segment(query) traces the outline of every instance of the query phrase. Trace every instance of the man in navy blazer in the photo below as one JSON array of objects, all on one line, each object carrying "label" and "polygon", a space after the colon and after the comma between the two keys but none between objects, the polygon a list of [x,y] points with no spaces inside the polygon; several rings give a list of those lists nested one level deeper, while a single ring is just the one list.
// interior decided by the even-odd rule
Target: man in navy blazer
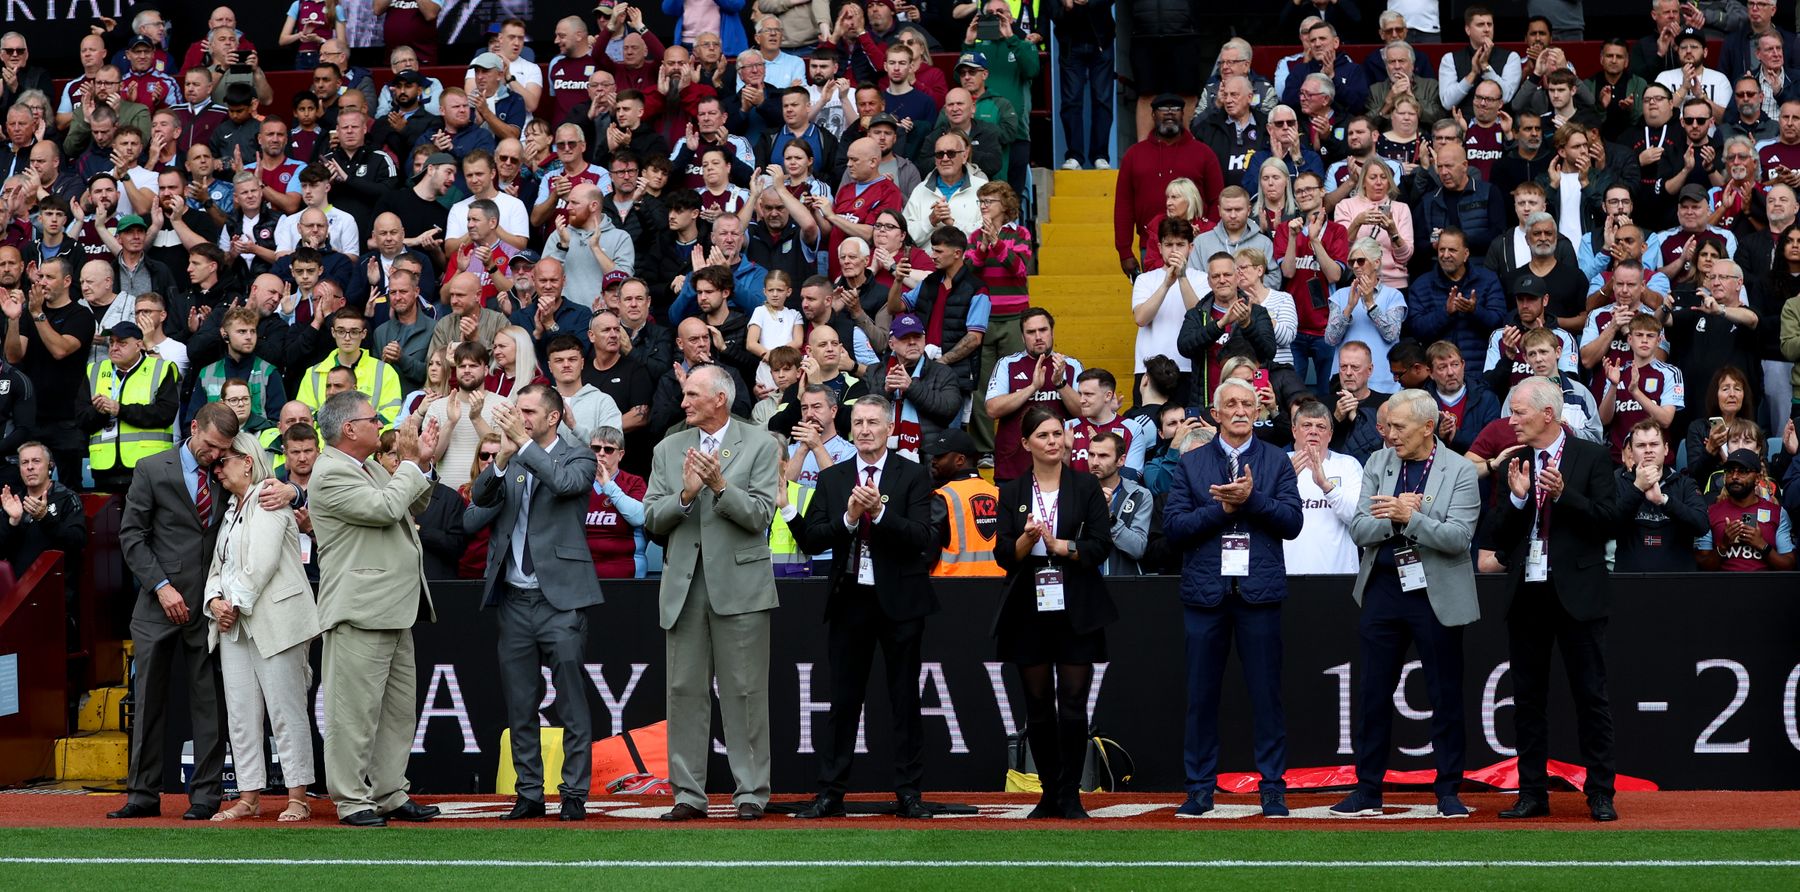
[{"label": "man in navy blazer", "polygon": [[1170,547],[1185,554],[1180,591],[1184,606],[1188,667],[1188,703],[1184,751],[1188,797],[1177,813],[1194,817],[1212,810],[1219,750],[1218,711],[1225,658],[1235,638],[1252,704],[1255,751],[1264,816],[1285,816],[1285,728],[1280,696],[1281,604],[1287,594],[1283,541],[1298,537],[1304,523],[1293,465],[1281,449],[1253,438],[1257,394],[1248,380],[1229,378],[1221,382],[1212,397],[1220,434],[1213,442],[1184,454],[1174,476],[1164,515],[1164,531]]},{"label": "man in navy blazer", "polygon": [[925,749],[918,685],[922,636],[926,617],[939,609],[929,574],[936,557],[930,515],[934,489],[926,472],[916,463],[887,448],[894,408],[883,396],[858,398],[851,411],[851,433],[857,456],[822,470],[797,537],[807,553],[831,552],[830,590],[826,604],[831,700],[826,733],[819,741],[821,793],[796,818],[841,817],[874,653],[878,645],[883,655],[894,748],[896,815],[905,818],[930,818],[920,798]]}]

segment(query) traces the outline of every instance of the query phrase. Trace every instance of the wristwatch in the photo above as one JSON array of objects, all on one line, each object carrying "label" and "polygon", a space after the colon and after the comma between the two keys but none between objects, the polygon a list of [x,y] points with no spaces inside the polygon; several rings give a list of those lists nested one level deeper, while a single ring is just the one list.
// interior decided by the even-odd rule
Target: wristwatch
[{"label": "wristwatch", "polygon": [[40,312],[33,315],[32,319],[36,322],[47,322],[48,318],[46,313]]}]

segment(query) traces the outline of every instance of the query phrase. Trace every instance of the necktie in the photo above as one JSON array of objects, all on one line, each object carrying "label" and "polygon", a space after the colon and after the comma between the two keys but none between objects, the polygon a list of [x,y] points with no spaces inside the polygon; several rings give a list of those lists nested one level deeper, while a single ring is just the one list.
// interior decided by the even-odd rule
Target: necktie
[{"label": "necktie", "polygon": [[1230,477],[1233,482],[1240,477],[1240,471],[1239,458],[1237,454],[1233,452],[1228,452],[1228,457]]},{"label": "necktie", "polygon": [[703,452],[708,455],[712,455],[716,453],[717,449],[717,439],[711,435],[707,435],[703,434],[701,440],[701,448]]},{"label": "necktie", "polygon": [[[535,478],[528,474],[524,488],[524,496],[519,515],[516,522],[519,526],[528,529],[528,522],[530,510],[530,503],[534,490]],[[535,576],[535,567],[529,543],[529,534],[521,547],[522,555],[520,563],[522,572],[527,576]]]},{"label": "necktie", "polygon": [[[859,520],[859,538],[866,543],[871,539],[871,529],[869,517],[865,515]],[[864,466],[865,486],[875,487],[876,466]]]},{"label": "necktie", "polygon": [[196,483],[197,481],[195,504],[197,514],[203,526],[210,525],[212,512],[212,500],[207,475],[204,469],[196,468]]}]

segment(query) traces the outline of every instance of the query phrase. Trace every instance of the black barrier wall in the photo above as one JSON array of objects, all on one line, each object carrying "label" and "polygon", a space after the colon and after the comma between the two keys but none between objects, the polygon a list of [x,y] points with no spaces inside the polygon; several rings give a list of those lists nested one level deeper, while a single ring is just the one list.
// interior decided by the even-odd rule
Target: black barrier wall
[{"label": "black barrier wall", "polygon": [[[1796,689],[1800,676],[1800,574],[1619,576],[1607,650],[1620,771],[1674,789],[1785,789],[1800,786],[1800,728],[1796,727]],[[1024,723],[1016,677],[995,659],[988,631],[998,591],[991,581],[938,582],[943,611],[927,621],[922,682],[927,748],[926,789],[972,791],[1002,788],[1007,735]],[[504,719],[495,669],[493,617],[478,611],[478,585],[448,581],[433,586],[440,622],[416,629],[421,711],[409,774],[417,793],[492,792]],[[1108,630],[1111,663],[1094,679],[1094,725],[1126,747],[1136,762],[1134,789],[1172,791],[1182,788],[1182,724],[1185,707],[1185,662],[1179,602],[1173,577],[1113,580],[1122,619]],[[1351,703],[1357,676],[1356,609],[1345,577],[1295,577],[1285,611],[1284,700],[1290,768],[1351,763]],[[818,770],[812,743],[824,732],[827,676],[822,583],[782,583],[782,605],[775,614],[771,689],[774,789],[779,793],[810,793]],[[604,582],[605,604],[591,611],[587,690],[598,736],[663,719],[664,644],[657,622],[655,581]],[[1483,619],[1465,633],[1469,767],[1477,767],[1512,756],[1512,679],[1507,671],[1500,577],[1481,579]],[[1430,768],[1427,700],[1422,673],[1410,672],[1394,700],[1402,711],[1395,728],[1396,769]],[[885,700],[878,679],[869,693],[866,754],[858,759],[853,789],[883,792],[891,787]],[[1233,659],[1224,700],[1222,771],[1252,771],[1248,709]],[[1578,761],[1569,702],[1559,676],[1552,688],[1553,760]],[[714,792],[730,792],[722,745],[715,741]],[[186,738],[185,704],[170,720],[172,754]]]}]

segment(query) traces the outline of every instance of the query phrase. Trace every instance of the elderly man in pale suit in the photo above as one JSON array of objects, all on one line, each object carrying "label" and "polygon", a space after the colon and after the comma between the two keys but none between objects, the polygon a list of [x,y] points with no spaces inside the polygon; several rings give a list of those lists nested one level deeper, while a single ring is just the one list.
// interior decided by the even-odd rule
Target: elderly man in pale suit
[{"label": "elderly man in pale suit", "polygon": [[597,462],[589,446],[558,437],[565,409],[561,394],[551,385],[532,384],[519,390],[516,405],[503,403],[495,409],[495,425],[501,435],[500,454],[472,484],[470,507],[465,512],[465,529],[491,528],[482,609],[498,608],[500,681],[510,731],[517,800],[506,820],[545,816],[538,708],[545,690],[539,666],[549,666],[557,693],[556,710],[563,727],[564,758],[559,819],[566,821],[583,820],[590,785],[592,728],[583,663],[587,632],[586,610],[603,602],[583,527]]},{"label": "elderly man in pale suit", "polygon": [[661,819],[682,822],[706,817],[712,681],[716,675],[728,759],[735,782],[734,802],[739,820],[761,819],[769,797],[771,762],[768,687],[771,612],[777,605],[767,534],[774,510],[780,449],[772,435],[729,413],[736,389],[722,367],[700,363],[682,377],[682,406],[689,428],[664,439],[656,446],[645,505],[647,531],[667,537],[660,593],[660,624],[666,631],[667,701],[670,779],[676,790],[676,806]]},{"label": "elderly man in pale suit", "polygon": [[350,390],[327,399],[318,412],[318,428],[325,442],[309,482],[310,514],[319,551],[319,611],[323,634],[322,686],[325,697],[324,743],[327,784],[342,824],[361,827],[385,826],[388,820],[428,821],[440,812],[435,806],[422,806],[411,800],[405,774],[416,723],[416,668],[412,628],[419,620],[436,621],[425,578],[421,546],[413,519],[430,502],[431,484],[421,469],[422,457],[434,454],[438,430],[433,422],[420,432],[407,425],[399,429],[396,446],[403,463],[392,476],[372,457],[379,445],[383,422],[363,393]]},{"label": "elderly man in pale suit", "polygon": [[1475,467],[1435,437],[1439,406],[1425,390],[1407,389],[1386,401],[1388,447],[1373,454],[1366,465],[1357,513],[1351,524],[1351,537],[1362,550],[1360,571],[1352,594],[1362,607],[1359,629],[1363,668],[1355,746],[1358,783],[1355,791],[1329,811],[1338,816],[1371,816],[1381,814],[1383,782],[1391,745],[1392,695],[1401,678],[1409,642],[1417,648],[1433,713],[1431,727],[1437,775],[1434,787],[1440,817],[1463,818],[1470,814],[1458,795],[1464,767],[1464,736],[1462,627],[1478,620],[1479,612],[1470,548],[1481,510]]}]

